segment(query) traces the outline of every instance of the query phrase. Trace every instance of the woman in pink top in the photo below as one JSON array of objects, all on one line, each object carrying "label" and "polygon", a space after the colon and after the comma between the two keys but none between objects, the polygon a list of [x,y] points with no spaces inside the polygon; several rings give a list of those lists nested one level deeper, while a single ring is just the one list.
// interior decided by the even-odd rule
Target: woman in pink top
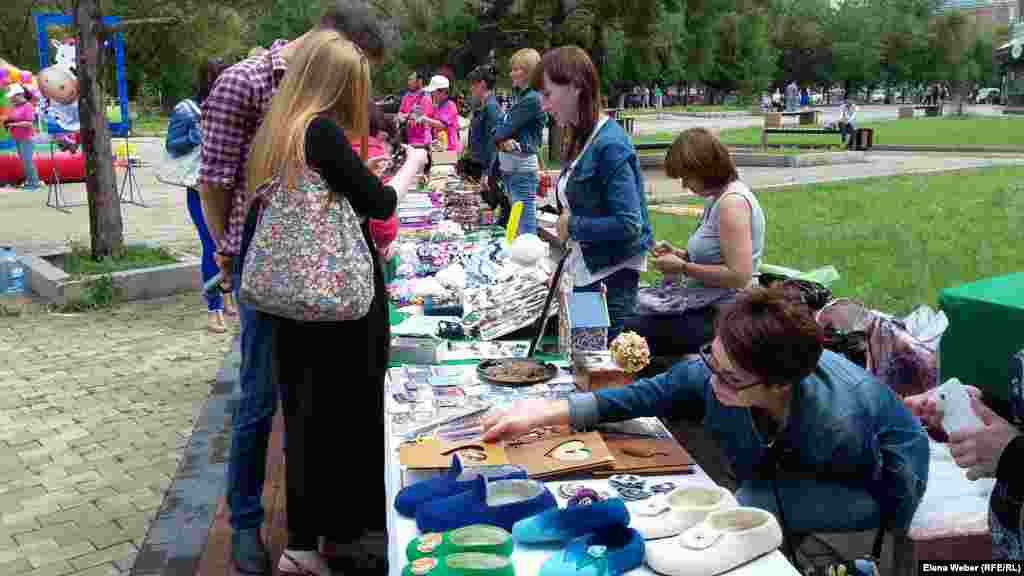
[{"label": "woman in pink top", "polygon": [[35,108],[31,101],[31,96],[20,84],[12,84],[7,91],[7,98],[13,109],[5,121],[5,126],[15,141],[19,156],[23,164],[25,174],[24,189],[37,189],[42,186],[33,160]]},{"label": "woman in pink top", "polygon": [[445,130],[447,135],[447,150],[461,153],[463,148],[460,139],[459,115],[456,103],[449,98],[450,90],[450,82],[446,77],[438,75],[433,77],[426,91],[431,94],[433,102],[433,114],[424,121],[436,130]]}]

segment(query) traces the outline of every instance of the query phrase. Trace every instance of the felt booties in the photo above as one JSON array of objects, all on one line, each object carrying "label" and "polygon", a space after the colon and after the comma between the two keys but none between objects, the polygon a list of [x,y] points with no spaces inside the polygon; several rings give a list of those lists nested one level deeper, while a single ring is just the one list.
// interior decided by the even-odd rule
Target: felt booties
[{"label": "felt booties", "polygon": [[402,576],[514,576],[515,572],[513,562],[506,556],[473,552],[466,552],[453,554],[439,558],[429,557],[423,557],[409,563],[403,570]]},{"label": "felt booties", "polygon": [[668,576],[714,576],[726,572],[777,549],[782,544],[782,531],[774,515],[764,510],[750,507],[738,507],[709,513],[702,522],[683,532],[679,537],[647,543],[646,552],[646,562],[652,570]]},{"label": "felt booties", "polygon": [[417,526],[421,532],[443,532],[474,524],[486,524],[499,527],[510,531],[517,521],[557,506],[555,498],[543,483],[527,479],[490,480],[478,475],[471,490],[449,497],[425,503],[418,508],[416,515]]},{"label": "felt booties", "polygon": [[641,565],[645,555],[645,543],[641,535],[635,530],[627,527],[618,526],[589,534],[568,543],[563,551],[559,551],[547,559],[539,570],[538,576],[613,576],[627,572]]},{"label": "felt booties", "polygon": [[406,546],[406,558],[411,561],[427,556],[440,557],[463,552],[477,552],[508,556],[512,553],[514,546],[511,534],[502,528],[486,525],[479,524],[462,527],[445,533],[426,533],[414,539]]},{"label": "felt booties", "polygon": [[614,527],[624,527],[629,525],[630,515],[623,500],[619,498],[612,498],[586,505],[576,505],[561,509],[553,508],[516,522],[511,531],[515,542],[531,544],[555,542],[564,542],[592,532]]},{"label": "felt booties", "polygon": [[657,497],[639,502],[630,503],[631,519],[630,526],[638,531],[647,540],[663,538],[677,535],[704,520],[707,515],[714,511],[737,507],[738,503],[732,493],[723,487],[693,486],[684,486],[675,489],[664,497]]},{"label": "felt booties", "polygon": [[[396,496],[394,506],[401,515],[408,517],[415,517],[418,507],[426,502],[444,498],[470,490],[474,485],[474,479],[464,480],[457,480],[463,472],[461,460],[457,454],[453,455],[451,468],[443,475],[412,484],[401,489]],[[493,480],[520,478],[524,479],[528,477],[525,470],[520,469],[498,476],[488,477]]]}]

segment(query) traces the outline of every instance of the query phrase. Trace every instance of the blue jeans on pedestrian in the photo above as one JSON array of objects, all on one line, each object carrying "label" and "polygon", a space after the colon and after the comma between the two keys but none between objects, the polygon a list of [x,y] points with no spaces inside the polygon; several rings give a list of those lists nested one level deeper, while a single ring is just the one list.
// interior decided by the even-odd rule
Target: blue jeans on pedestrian
[{"label": "blue jeans on pedestrian", "polygon": [[26,140],[16,140],[17,151],[22,162],[25,175],[24,187],[37,187],[41,185],[40,179],[33,160],[34,144],[31,138]]},{"label": "blue jeans on pedestrian", "polygon": [[[187,205],[190,216],[198,232],[202,247],[201,272],[202,279],[204,284],[214,277],[220,270],[214,258],[216,251],[216,246],[207,227],[203,213],[200,196],[197,190],[188,187],[187,192]],[[204,295],[210,312],[224,310],[223,299],[220,293],[216,291],[214,293]]]},{"label": "blue jeans on pedestrian", "polygon": [[245,304],[238,296],[241,280],[242,264],[254,224],[249,221],[243,241],[242,257],[237,258],[231,284],[238,302],[241,327],[240,345],[241,361],[239,376],[240,395],[232,424],[232,436],[228,469],[228,503],[231,511],[230,524],[235,531],[257,528],[264,522],[262,499],[268,448],[277,401],[277,395],[274,377],[274,323],[272,317]]},{"label": "blue jeans on pedestrian", "polygon": [[608,336],[609,343],[623,331],[625,320],[633,316],[635,312],[639,281],[639,271],[627,268],[620,270],[601,280],[586,286],[573,288],[575,292],[600,292],[602,283],[606,288],[606,298],[610,321]]},{"label": "blue jeans on pedestrian", "polygon": [[512,205],[518,201],[523,201],[523,208],[518,229],[518,234],[536,234],[536,197],[539,184],[539,174],[535,171],[522,171],[524,172],[502,173],[502,177]]},{"label": "blue jeans on pedestrian", "polygon": [[852,138],[854,134],[856,129],[854,124],[850,122],[840,122],[839,127],[841,138],[841,142],[846,145],[847,141],[847,137]]},{"label": "blue jeans on pedestrian", "polygon": [[[780,477],[778,481],[778,501],[782,504],[786,530],[792,534],[868,531],[879,528],[881,520],[881,512],[878,503],[866,489],[855,486],[812,479],[796,479]],[[779,517],[775,494],[770,479],[752,479],[740,483],[736,495],[737,501],[743,506],[755,507],[769,511]]]}]

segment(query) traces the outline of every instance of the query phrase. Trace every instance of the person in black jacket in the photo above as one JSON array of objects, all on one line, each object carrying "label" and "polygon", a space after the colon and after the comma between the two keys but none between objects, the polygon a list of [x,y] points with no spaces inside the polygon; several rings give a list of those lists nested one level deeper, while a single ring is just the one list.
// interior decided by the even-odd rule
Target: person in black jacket
[{"label": "person in black jacket", "polygon": [[[367,315],[356,320],[339,322],[304,322],[273,316],[274,344],[272,348],[278,384],[284,387],[283,410],[288,441],[286,477],[289,542],[277,565],[280,573],[322,576],[331,572],[318,550],[318,538],[324,536],[342,545],[356,540],[367,526],[384,528],[386,521],[385,493],[379,474],[385,465],[383,394],[390,342],[386,294],[380,259],[374,256],[375,295]],[[362,220],[362,233],[372,253],[376,254],[366,219],[388,219],[427,161],[424,150],[408,149],[405,164],[386,186],[374,175],[385,156],[363,163],[345,134],[367,135],[370,86],[369,62],[360,49],[337,32],[323,30],[313,33],[290,60],[286,74],[255,137],[248,165],[248,181],[250,195],[275,175],[297,187],[282,187],[277,193],[320,193],[319,184],[298,189],[308,168],[320,175],[331,198],[345,197]],[[362,469],[339,482],[337,463],[340,457]]]},{"label": "person in black jacket", "polygon": [[[958,465],[967,470],[966,475],[971,480],[996,477],[996,484],[990,499],[989,525],[993,543],[993,558],[1000,560],[1024,560],[1022,538],[1024,491],[1024,479],[1017,464],[1024,459],[1024,436],[1019,429],[998,415],[982,402],[981,393],[977,388],[966,386],[972,402],[972,407],[984,424],[981,428],[950,433],[948,442],[952,456]],[[928,427],[941,428],[942,412],[929,392],[905,398],[904,402]]]}]

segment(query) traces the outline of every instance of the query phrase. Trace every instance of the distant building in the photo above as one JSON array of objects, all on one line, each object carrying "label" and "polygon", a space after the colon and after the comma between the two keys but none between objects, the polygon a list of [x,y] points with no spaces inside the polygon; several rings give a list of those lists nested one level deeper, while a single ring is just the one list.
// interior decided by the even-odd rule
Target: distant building
[{"label": "distant building", "polygon": [[992,27],[1000,25],[1011,25],[1019,19],[1021,15],[1019,0],[943,0],[942,4],[937,11],[944,12],[958,10],[976,19],[979,23],[988,21]]},{"label": "distant building", "polygon": [[1024,114],[1024,0],[1018,0],[1016,11],[1017,18],[1011,23],[1010,36],[1010,41],[996,49],[996,58],[1002,68],[1003,74],[1003,84],[1002,89],[1006,106],[1005,113],[1011,113]]}]

